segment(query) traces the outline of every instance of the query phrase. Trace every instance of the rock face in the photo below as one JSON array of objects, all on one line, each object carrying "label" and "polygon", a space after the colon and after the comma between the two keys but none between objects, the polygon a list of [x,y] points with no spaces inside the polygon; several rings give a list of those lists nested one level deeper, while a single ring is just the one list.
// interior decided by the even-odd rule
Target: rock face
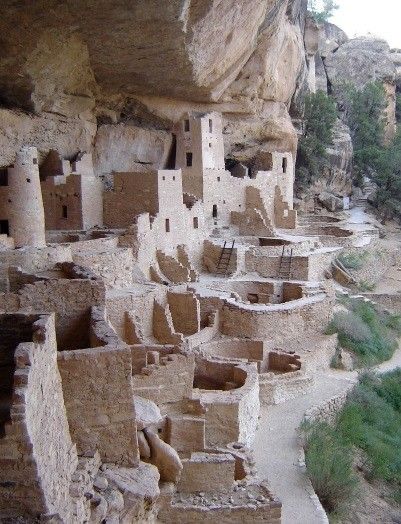
[{"label": "rock face", "polygon": [[330,165],[329,171],[331,177],[335,177],[336,175],[344,173],[347,176],[351,176],[353,155],[353,146],[349,128],[344,123],[339,120],[338,119],[333,130],[333,142],[330,148],[327,149],[328,160]]},{"label": "rock face", "polygon": [[395,82],[395,68],[391,58],[389,45],[385,41],[370,37],[360,37],[348,41],[339,47],[336,52],[332,52],[326,55],[325,64],[327,74],[335,95],[340,96],[345,83],[352,83],[356,88],[361,89],[368,83],[377,80],[390,84]]},{"label": "rock face", "polygon": [[353,84],[357,89],[361,89],[368,83],[378,81],[382,83],[386,92],[387,103],[386,120],[386,137],[389,141],[395,134],[396,129],[395,110],[395,92],[396,68],[392,59],[389,46],[386,41],[371,37],[360,37],[348,41],[343,44],[334,52],[328,53],[324,60],[324,64],[330,89],[341,105],[343,101],[347,84]]},{"label": "rock face", "polygon": [[326,23],[321,24],[319,30],[319,53],[322,58],[325,58],[338,50],[338,48],[349,41],[348,37],[344,31],[335,25],[328,22],[324,22]]},{"label": "rock face", "polygon": [[156,0],[82,2],[50,0],[26,3],[4,0],[0,25],[2,40],[2,55],[0,59],[0,101],[9,111],[0,126],[0,165],[8,165],[22,142],[39,147],[42,158],[52,146],[64,156],[71,156],[79,150],[94,150],[96,171],[103,175],[115,170],[143,170],[167,166],[172,140],[170,129],[188,110],[206,111],[215,110],[223,112],[228,156],[250,162],[261,144],[264,149],[296,150],[297,136],[289,116],[302,98],[302,90],[307,72],[303,38],[307,0],[173,0],[168,3]]},{"label": "rock face", "polygon": [[[396,130],[395,105],[396,87],[401,88],[401,51],[394,50],[390,51],[388,44],[381,39],[370,37],[362,37],[349,40],[347,36],[340,28],[327,22],[319,25],[307,18],[304,38],[308,64],[308,85],[311,92],[321,90],[334,96],[341,111],[344,106],[346,89],[349,84],[361,89],[371,82],[377,81],[381,82],[385,90],[387,100],[385,137],[388,141],[392,139]],[[323,195],[321,201],[330,200],[328,207],[332,207],[333,197],[338,196],[349,196],[352,191],[352,166],[353,148],[349,128],[339,120],[334,129],[333,145],[327,150],[328,162],[319,179],[307,191],[312,194]]]},{"label": "rock face", "polygon": [[401,89],[401,50],[399,49],[392,49],[390,53],[390,57],[395,67],[395,79],[397,90],[400,91]]},{"label": "rock face", "polygon": [[138,431],[142,430],[147,427],[157,425],[161,423],[163,419],[161,415],[160,410],[156,404],[152,401],[138,396],[134,396],[134,402],[136,418],[136,422]]}]

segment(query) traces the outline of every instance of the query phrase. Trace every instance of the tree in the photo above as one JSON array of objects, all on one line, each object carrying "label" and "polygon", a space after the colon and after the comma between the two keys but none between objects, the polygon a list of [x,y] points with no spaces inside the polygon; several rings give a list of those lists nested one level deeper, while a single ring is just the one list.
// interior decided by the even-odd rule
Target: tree
[{"label": "tree", "polygon": [[328,21],[333,15],[335,10],[336,10],[340,7],[332,0],[308,0],[308,8],[313,17],[318,23],[322,23]]},{"label": "tree", "polygon": [[401,131],[400,127],[391,144],[385,144],[384,136],[386,121],[386,115],[385,111],[387,106],[386,94],[383,85],[376,82],[367,84],[363,89],[359,90],[352,86],[347,88],[345,111],[346,119],[351,131],[354,149],[354,181],[358,183],[368,176],[377,186],[374,202],[384,221],[395,216],[401,217]]},{"label": "tree", "polygon": [[357,90],[353,85],[346,88],[345,114],[347,122],[351,132],[354,150],[354,174],[356,182],[361,182],[364,176],[374,177],[374,174],[386,169],[385,163],[387,162],[384,149],[385,111],[387,105],[386,96],[383,85],[378,82],[368,83],[363,89]]},{"label": "tree", "polygon": [[296,181],[299,188],[308,185],[314,180],[320,176],[321,172],[327,161],[327,147],[331,145],[333,140],[333,128],[337,118],[337,109],[336,104],[333,98],[327,95],[322,91],[318,91],[317,93],[308,95],[305,100],[304,129],[303,135],[300,139],[296,167]]}]

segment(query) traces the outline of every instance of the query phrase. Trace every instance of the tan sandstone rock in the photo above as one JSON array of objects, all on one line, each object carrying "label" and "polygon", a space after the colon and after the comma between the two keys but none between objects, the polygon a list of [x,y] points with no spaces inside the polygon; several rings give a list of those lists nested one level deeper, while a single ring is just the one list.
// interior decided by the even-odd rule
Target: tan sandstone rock
[{"label": "tan sandstone rock", "polygon": [[150,429],[145,429],[144,432],[147,440],[151,449],[151,455],[150,462],[158,468],[161,480],[168,482],[176,482],[179,480],[183,466],[177,452],[169,445],[163,441],[154,433]]}]

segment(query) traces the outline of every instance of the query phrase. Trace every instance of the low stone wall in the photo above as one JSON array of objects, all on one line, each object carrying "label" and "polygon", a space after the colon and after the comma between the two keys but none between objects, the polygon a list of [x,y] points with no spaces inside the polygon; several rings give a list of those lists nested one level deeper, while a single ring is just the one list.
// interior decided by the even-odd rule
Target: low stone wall
[{"label": "low stone wall", "polygon": [[377,303],[381,306],[394,312],[394,313],[401,314],[401,294],[396,294],[374,293],[365,293],[361,295],[370,300]]},{"label": "low stone wall", "polygon": [[[277,278],[280,270],[281,256],[270,256],[264,253],[264,248],[251,248],[246,251],[245,258],[245,266],[247,272],[256,272],[261,276],[267,278]],[[309,273],[309,260],[308,256],[299,256],[297,255],[293,257],[291,267],[291,278],[296,280],[307,281]]]},{"label": "low stone wall", "polygon": [[8,283],[8,268],[11,266],[18,267],[27,272],[34,273],[41,271],[49,270],[53,269],[56,263],[66,261],[72,261],[71,249],[67,246],[48,246],[41,248],[27,247],[17,250],[10,249],[6,250],[0,250],[0,291],[4,292],[9,290]]},{"label": "low stone wall", "polygon": [[90,329],[90,347],[113,346],[123,345],[124,343],[118,336],[112,326],[108,321],[105,308],[104,306],[95,306],[91,308]]},{"label": "low stone wall", "polygon": [[268,365],[268,354],[271,344],[267,341],[260,340],[236,339],[227,339],[223,338],[221,339],[212,341],[208,343],[202,344],[201,348],[202,352],[213,357],[231,358],[238,359],[245,359],[251,362],[256,362],[258,367],[258,371],[262,372],[266,370]]},{"label": "low stone wall", "polygon": [[23,311],[28,312],[55,312],[56,318],[56,326],[57,342],[59,350],[65,350],[89,347],[90,315],[92,306],[100,306],[105,304],[105,293],[104,284],[99,280],[84,278],[80,279],[76,278],[70,279],[63,278],[56,280],[39,281],[25,286],[17,293],[8,293],[0,294],[0,311],[9,312]]},{"label": "low stone wall", "polygon": [[311,332],[321,332],[327,325],[331,317],[333,298],[324,293],[302,299],[283,304],[267,305],[241,305],[232,300],[226,300],[221,313],[220,329],[222,334],[233,337],[241,337],[271,339],[274,343],[278,343],[292,336],[297,337],[304,333]]},{"label": "low stone wall", "polygon": [[145,285],[141,286],[137,284],[134,292],[130,290],[108,290],[106,296],[106,308],[108,318],[119,337],[127,343],[133,343],[130,338],[131,325],[127,321],[126,312],[130,312],[135,320],[135,327],[139,334],[142,341],[153,340],[153,316],[154,302],[155,298],[164,298],[165,291],[149,285]]},{"label": "low stone wall", "polygon": [[134,374],[132,378],[133,391],[137,395],[153,401],[162,409],[164,404],[181,401],[185,398],[190,398],[192,393],[193,381],[195,364],[193,355],[188,355],[180,354],[168,348],[164,351],[161,347],[132,346],[131,350],[132,354],[132,359],[138,358],[138,350],[142,349],[142,353],[152,350],[160,353],[159,363],[144,365],[139,373]]},{"label": "low stone wall", "polygon": [[259,377],[260,399],[261,404],[266,405],[270,405],[279,404],[308,393],[314,385],[314,380],[312,376],[306,374],[302,371],[291,372],[279,375],[270,373],[261,374]]},{"label": "low stone wall", "polygon": [[[230,442],[240,442],[250,447],[253,442],[257,426],[260,406],[259,401],[259,384],[256,364],[235,364],[209,360],[204,362],[204,376],[213,377],[217,375],[222,382],[232,383],[235,389],[225,390],[217,390],[193,389],[193,399],[199,399],[202,405],[206,406],[206,446],[211,448],[225,445]],[[210,366],[215,366],[215,373],[211,372]]]},{"label": "low stone wall", "polygon": [[209,315],[209,321],[211,325],[204,327],[197,333],[188,337],[186,337],[185,342],[187,345],[189,350],[192,350],[196,348],[213,340],[219,333],[219,311],[214,311],[216,312]]},{"label": "low stone wall", "polygon": [[309,422],[326,422],[330,424],[334,423],[336,417],[339,412],[345,404],[348,396],[349,391],[353,388],[354,384],[350,383],[346,391],[338,395],[331,398],[319,405],[313,407],[306,411],[304,417],[304,421]]},{"label": "low stone wall", "polygon": [[163,507],[159,515],[159,521],[168,524],[184,523],[228,524],[253,523],[262,524],[281,524],[281,502],[273,497],[268,489],[264,487],[263,483],[239,487],[234,491],[223,494],[212,494],[208,496],[200,497],[196,494],[177,493]]},{"label": "low stone wall", "polygon": [[183,334],[187,336],[192,335],[198,332],[200,328],[200,307],[199,302],[194,294],[189,292],[176,293],[168,290],[167,295],[167,299],[175,330],[175,331]]}]

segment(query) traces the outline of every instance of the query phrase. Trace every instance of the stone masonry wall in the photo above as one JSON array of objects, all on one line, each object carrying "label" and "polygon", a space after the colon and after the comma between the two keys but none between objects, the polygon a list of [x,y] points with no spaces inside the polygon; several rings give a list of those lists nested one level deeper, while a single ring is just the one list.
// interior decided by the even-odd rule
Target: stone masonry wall
[{"label": "stone masonry wall", "polygon": [[223,334],[235,337],[264,338],[270,339],[277,343],[286,338],[295,337],[307,332],[321,332],[328,324],[331,314],[331,298],[323,294],[313,298],[297,300],[290,303],[267,306],[265,310],[257,307],[242,307],[231,303],[224,306],[221,312],[221,322],[220,329]]},{"label": "stone masonry wall", "polygon": [[97,251],[93,252],[85,249],[73,252],[73,260],[76,264],[81,265],[90,269],[103,280],[107,289],[114,288],[119,288],[132,286],[133,280],[133,261],[132,250],[128,248],[114,248],[113,250],[101,251]]},{"label": "stone masonry wall", "polygon": [[72,505],[69,493],[71,477],[77,466],[77,454],[70,437],[59,372],[57,367],[56,344],[54,326],[54,316],[40,318],[34,325],[33,342],[21,344],[16,348],[15,358],[17,367],[14,377],[14,391],[11,412],[11,424],[6,426],[6,434],[0,441],[0,511],[3,516],[25,516],[36,517],[39,513],[58,514],[64,522],[72,522]]},{"label": "stone masonry wall", "polygon": [[135,414],[131,381],[132,368],[131,363],[131,350],[127,347],[105,347],[81,350],[60,352],[58,356],[58,363],[61,375],[65,402],[72,438],[77,444],[80,454],[94,453],[97,448],[103,461],[116,463],[125,466],[135,466],[138,462],[138,454],[136,436]]}]

